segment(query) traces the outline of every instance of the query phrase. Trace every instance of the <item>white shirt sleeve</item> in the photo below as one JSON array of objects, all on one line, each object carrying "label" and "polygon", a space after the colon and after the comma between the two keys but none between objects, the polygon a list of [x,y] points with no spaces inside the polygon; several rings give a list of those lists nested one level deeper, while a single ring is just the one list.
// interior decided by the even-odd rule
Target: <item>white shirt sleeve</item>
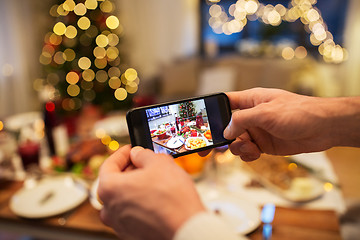
[{"label": "white shirt sleeve", "polygon": [[202,212],[192,217],[183,224],[177,231],[174,236],[173,240],[217,240],[223,239],[230,240],[241,240],[248,239],[238,234],[228,226],[218,217],[214,214],[207,212]]}]

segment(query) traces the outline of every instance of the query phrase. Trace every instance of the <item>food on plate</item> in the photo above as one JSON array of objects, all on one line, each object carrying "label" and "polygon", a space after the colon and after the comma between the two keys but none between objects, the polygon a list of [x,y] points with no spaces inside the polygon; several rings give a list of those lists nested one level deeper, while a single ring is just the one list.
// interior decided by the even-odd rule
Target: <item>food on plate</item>
[{"label": "food on plate", "polygon": [[167,132],[165,131],[167,130],[158,130],[153,134],[157,136],[157,135],[161,135]]},{"label": "food on plate", "polygon": [[197,131],[195,130],[191,130],[191,137],[197,137],[198,135]]},{"label": "food on plate", "polygon": [[160,139],[164,139],[168,137],[166,133],[168,131],[164,130],[157,130],[154,134],[154,136],[157,136],[159,140]]},{"label": "food on plate", "polygon": [[212,137],[210,129],[208,130],[204,133],[204,137],[209,140],[212,140]]},{"label": "food on plate", "polygon": [[182,127],[180,131],[180,134],[183,134],[190,131],[190,128],[187,126],[183,127]]},{"label": "food on plate", "polygon": [[203,147],[205,147],[207,145],[204,139],[203,138],[195,137],[193,138],[188,138],[186,144],[187,148],[192,149],[197,149]]},{"label": "food on plate", "polygon": [[279,188],[283,190],[288,190],[292,187],[294,179],[302,178],[306,178],[310,176],[307,170],[299,165],[288,160],[288,158],[284,157],[262,154],[258,160],[251,162],[246,163],[257,175]]},{"label": "food on plate", "polygon": [[152,130],[150,131],[151,137],[154,137],[155,136],[155,132],[158,130]]}]

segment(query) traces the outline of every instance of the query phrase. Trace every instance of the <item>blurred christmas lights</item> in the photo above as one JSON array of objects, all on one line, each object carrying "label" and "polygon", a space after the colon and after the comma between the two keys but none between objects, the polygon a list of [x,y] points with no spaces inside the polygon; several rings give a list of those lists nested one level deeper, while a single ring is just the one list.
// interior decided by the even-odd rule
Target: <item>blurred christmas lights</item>
[{"label": "blurred christmas lights", "polygon": [[[247,23],[247,20],[254,21],[258,19],[264,23],[274,26],[280,25],[282,21],[287,22],[294,22],[299,19],[304,24],[305,28],[310,34],[310,41],[314,46],[318,46],[319,53],[323,56],[324,61],[330,63],[340,63],[346,60],[347,56],[347,51],[339,45],[335,45],[332,34],[327,30],[327,26],[322,17],[318,9],[314,6],[317,0],[292,0],[289,4],[288,8],[280,4],[274,6],[270,4],[265,5],[256,0],[239,0],[234,4],[229,7],[228,12],[217,4],[221,0],[208,0],[211,4],[209,11],[210,17],[208,22],[215,33],[230,35],[234,33],[241,32]],[[292,49],[284,48],[282,52],[282,57],[287,60],[291,60],[294,56],[300,59],[307,57],[306,49],[301,46],[297,51]]]},{"label": "blurred christmas lights", "polygon": [[[137,70],[128,67],[124,64],[120,65],[120,53],[118,47],[123,31],[121,24],[118,17],[114,15],[115,6],[113,2],[109,0],[87,0],[79,2],[72,0],[66,0],[52,6],[49,12],[51,16],[56,18],[56,22],[53,26],[52,31],[45,34],[43,50],[39,58],[39,62],[44,65],[47,70],[47,75],[45,79],[39,79],[35,80],[33,86],[35,90],[41,91],[45,88],[47,84],[52,86],[54,90],[51,96],[52,100],[60,94],[61,104],[58,106],[67,111],[78,110],[83,105],[83,101],[91,102],[100,94],[99,91],[112,91],[112,94],[104,93],[109,96],[113,96],[113,101],[124,101],[129,95],[137,92],[139,81]],[[117,148],[114,142],[112,148]]]}]

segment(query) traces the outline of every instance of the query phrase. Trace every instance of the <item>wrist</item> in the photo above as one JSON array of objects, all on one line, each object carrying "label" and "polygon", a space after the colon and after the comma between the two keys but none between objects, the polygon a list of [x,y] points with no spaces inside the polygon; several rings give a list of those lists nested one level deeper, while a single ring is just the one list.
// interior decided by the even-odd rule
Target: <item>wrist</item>
[{"label": "wrist", "polygon": [[345,97],[341,98],[336,98],[332,99],[332,102],[328,103],[329,108],[328,115],[331,125],[329,130],[331,133],[330,140],[331,138],[331,146],[339,146],[360,147],[360,97]]}]

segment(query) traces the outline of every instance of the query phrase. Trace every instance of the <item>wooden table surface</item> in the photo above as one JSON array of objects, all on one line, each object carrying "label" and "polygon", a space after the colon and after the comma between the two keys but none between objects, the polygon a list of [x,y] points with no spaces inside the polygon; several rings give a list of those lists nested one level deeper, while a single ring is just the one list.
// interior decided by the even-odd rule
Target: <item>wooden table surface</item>
[{"label": "wooden table surface", "polygon": [[[8,205],[10,199],[15,192],[22,187],[22,182],[14,182],[0,181],[0,231],[6,231],[25,234],[48,239],[116,239],[116,236],[112,230],[102,224],[99,218],[99,212],[92,207],[88,200],[73,211],[69,216],[65,225],[60,225],[58,221],[60,216],[53,217],[39,220],[32,220],[20,218],[13,214]],[[324,239],[329,240],[341,239],[339,223],[337,214],[333,211],[317,210],[310,210],[298,208],[291,208],[277,207],[273,224],[273,233],[272,240],[291,239],[314,239],[319,240]],[[262,239],[262,228],[261,226],[247,236],[254,240]],[[331,161],[341,161],[341,154],[336,154],[336,150],[330,150]],[[356,158],[360,161],[360,151],[355,151],[351,158]],[[343,153],[344,149],[338,150]]]}]

